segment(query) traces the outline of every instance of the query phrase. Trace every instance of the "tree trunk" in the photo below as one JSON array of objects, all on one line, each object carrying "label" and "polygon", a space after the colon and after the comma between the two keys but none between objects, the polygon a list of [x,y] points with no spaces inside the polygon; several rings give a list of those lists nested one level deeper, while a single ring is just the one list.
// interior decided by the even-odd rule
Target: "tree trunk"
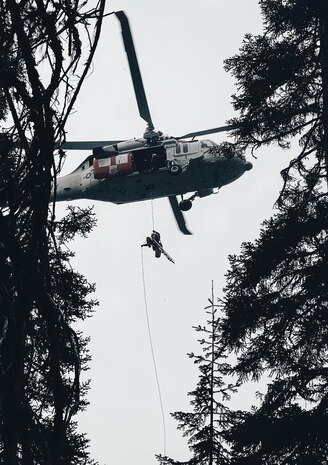
[{"label": "tree trunk", "polygon": [[328,184],[328,5],[327,0],[321,0],[320,23],[320,57],[322,73],[322,95],[323,99],[322,110],[323,137],[322,144],[322,150],[325,163],[327,186]]}]

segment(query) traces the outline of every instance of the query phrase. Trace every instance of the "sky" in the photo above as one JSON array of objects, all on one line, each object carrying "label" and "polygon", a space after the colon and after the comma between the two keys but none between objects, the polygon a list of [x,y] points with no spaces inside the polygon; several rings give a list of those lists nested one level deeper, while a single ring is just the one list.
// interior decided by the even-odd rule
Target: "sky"
[{"label": "sky", "polygon": [[[87,239],[77,239],[70,245],[76,254],[72,265],[91,282],[96,283],[95,297],[100,303],[94,315],[80,326],[86,336],[91,336],[90,348],[92,359],[88,375],[91,379],[90,404],[86,412],[79,416],[79,429],[91,438],[91,456],[102,465],[156,464],[155,454],[163,453],[164,442],[161,412],[147,329],[143,281],[144,272],[147,304],[164,410],[166,430],[166,454],[177,460],[187,460],[190,456],[186,442],[169,412],[190,410],[187,393],[195,388],[198,374],[197,368],[187,356],[188,352],[198,352],[197,335],[191,326],[205,323],[204,307],[208,304],[213,279],[215,296],[222,296],[229,254],[238,254],[242,241],[253,241],[258,235],[260,224],[273,213],[273,206],[281,186],[280,170],[287,165],[291,154],[273,147],[256,152],[256,160],[247,152],[246,157],[253,163],[253,169],[231,184],[222,188],[217,195],[195,200],[193,208],[185,214],[192,236],[184,236],[177,228],[167,198],[153,201],[154,226],[161,234],[164,247],[175,260],[175,265],[164,258],[156,259],[150,249],[139,247],[152,230],[152,206],[150,201],[118,206],[110,203],[82,200],[71,203],[83,207],[93,205],[98,221],[97,226]],[[261,34],[262,24],[257,0],[201,0],[116,0],[107,2],[107,11],[124,10],[129,18],[151,114],[157,130],[173,135],[224,125],[234,114],[230,96],[235,90],[234,80],[223,68],[223,60],[237,53],[245,33]],[[67,140],[127,139],[142,136],[146,125],[139,116],[117,18],[109,16],[104,21],[101,39],[93,64],[93,71],[85,82],[67,126]],[[247,409],[254,403],[254,386],[246,390],[232,403],[232,407]],[[89,153],[70,152],[61,174],[71,172]],[[66,203],[57,203],[57,219],[65,213]],[[216,143],[227,139],[225,133],[210,136]]]}]

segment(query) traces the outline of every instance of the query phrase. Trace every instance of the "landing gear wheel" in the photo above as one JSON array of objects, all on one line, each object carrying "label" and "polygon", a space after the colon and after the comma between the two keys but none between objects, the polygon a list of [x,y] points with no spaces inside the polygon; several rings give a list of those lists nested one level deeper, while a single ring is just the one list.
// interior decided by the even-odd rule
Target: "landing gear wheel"
[{"label": "landing gear wheel", "polygon": [[191,209],[192,205],[192,201],[190,200],[183,200],[179,203],[179,207],[181,211],[187,211]]},{"label": "landing gear wheel", "polygon": [[173,164],[169,166],[169,173],[173,176],[177,176],[181,174],[182,170],[182,169],[179,165],[175,164]]}]

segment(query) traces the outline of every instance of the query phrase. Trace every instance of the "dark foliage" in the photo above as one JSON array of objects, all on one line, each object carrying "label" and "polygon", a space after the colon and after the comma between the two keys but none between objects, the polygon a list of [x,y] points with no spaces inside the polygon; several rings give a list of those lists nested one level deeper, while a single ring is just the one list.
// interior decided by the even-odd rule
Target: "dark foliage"
[{"label": "dark foliage", "polygon": [[328,106],[328,2],[319,0],[262,0],[260,3],[264,20],[264,34],[256,37],[247,36],[239,54],[227,61],[226,65],[236,78],[238,90],[233,102],[241,116],[237,120],[242,126],[234,131],[238,144],[244,148],[257,148],[274,142],[287,149],[292,137],[299,136],[299,152],[283,172],[283,185],[275,216],[263,224],[259,239],[253,243],[243,243],[241,255],[229,257],[231,267],[228,273],[224,307],[225,317],[219,328],[224,341],[237,356],[235,372],[243,383],[250,379],[271,378],[269,386],[258,408],[241,414],[227,436],[231,443],[234,464],[278,464],[299,465],[328,463],[328,440],[324,426],[328,420],[328,343],[327,320],[328,298],[327,236],[328,230],[327,170],[328,154]]},{"label": "dark foliage", "polygon": [[[0,461],[6,465],[59,464],[91,464],[87,450],[88,439],[78,433],[71,417],[86,406],[85,393],[89,385],[80,382],[80,373],[87,368],[89,357],[86,347],[87,340],[73,331],[72,324],[79,319],[89,316],[95,303],[88,297],[93,288],[84,277],[73,271],[69,264],[70,252],[61,245],[77,233],[84,235],[89,232],[94,222],[91,212],[71,209],[67,217],[59,224],[54,223],[54,206],[49,214],[48,206],[52,183],[60,166],[62,151],[58,164],[54,162],[54,152],[64,139],[65,124],[92,59],[100,32],[105,1],[87,10],[87,2],[29,0],[22,2],[1,0],[0,5],[0,52],[1,58],[0,81],[0,334]],[[84,42],[89,39],[89,49]]]},{"label": "dark foliage", "polygon": [[311,190],[326,176],[328,119],[327,108],[328,82],[328,3],[323,0],[261,0],[260,4],[264,21],[264,34],[257,36],[247,35],[239,54],[226,61],[226,69],[231,72],[236,79],[238,92],[233,96],[233,105],[241,116],[230,122],[240,124],[239,128],[233,131],[240,146],[254,149],[264,145],[275,143],[287,149],[293,136],[300,135],[301,152],[292,162],[284,174],[285,183],[290,182],[289,174],[294,168]]},{"label": "dark foliage", "polygon": [[288,463],[292,464],[325,463],[328,459],[328,442],[322,427],[327,420],[328,378],[327,364],[328,360],[327,318],[328,298],[328,270],[327,265],[328,243],[328,201],[314,199],[300,212],[290,209],[265,222],[259,239],[253,244],[243,244],[241,256],[230,257],[231,268],[229,272],[225,306],[226,318],[222,326],[223,338],[239,356],[235,369],[244,383],[250,378],[258,380],[266,373],[273,379],[259,409],[245,415],[244,421],[232,430],[230,438],[235,442],[236,450],[243,458],[239,463]]}]

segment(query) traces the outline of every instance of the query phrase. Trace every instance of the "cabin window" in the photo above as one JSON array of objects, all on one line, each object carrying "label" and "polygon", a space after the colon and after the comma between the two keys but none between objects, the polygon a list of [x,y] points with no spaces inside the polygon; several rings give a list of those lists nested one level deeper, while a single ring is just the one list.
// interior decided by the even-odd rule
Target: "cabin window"
[{"label": "cabin window", "polygon": [[85,165],[84,166],[83,164],[81,168],[83,172],[85,169]]},{"label": "cabin window", "polygon": [[188,153],[189,149],[188,151],[188,143],[184,143],[183,146],[183,153]]},{"label": "cabin window", "polygon": [[180,154],[181,152],[181,144],[178,144],[176,147],[176,154]]},{"label": "cabin window", "polygon": [[197,153],[199,149],[199,142],[197,141],[192,141],[191,143],[190,141],[189,147],[190,153]]}]

